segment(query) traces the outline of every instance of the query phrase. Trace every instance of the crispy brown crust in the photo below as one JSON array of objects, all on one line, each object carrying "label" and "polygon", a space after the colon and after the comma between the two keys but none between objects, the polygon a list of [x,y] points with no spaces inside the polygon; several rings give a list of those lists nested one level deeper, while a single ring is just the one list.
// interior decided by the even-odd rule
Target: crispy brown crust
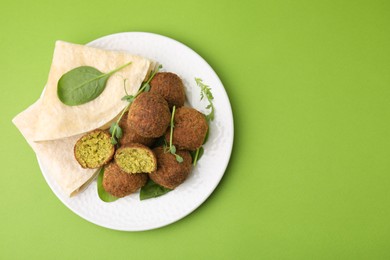
[{"label": "crispy brown crust", "polygon": [[[74,147],[74,156],[75,158],[82,168],[90,168],[92,167],[84,166],[81,160],[76,155],[76,150],[78,146],[82,141],[83,137],[94,133],[99,132],[103,134],[109,139],[111,138],[111,135],[107,131],[99,129],[97,129],[87,133],[79,138]],[[115,147],[114,145],[110,146],[112,147],[110,155],[104,162],[93,168],[98,168],[110,162],[114,156],[115,152]]]},{"label": "crispy brown crust", "polygon": [[150,138],[141,136],[136,133],[130,126],[127,119],[128,117],[128,112],[126,112],[121,119],[119,123],[120,128],[121,127],[123,134],[122,138],[118,142],[122,145],[129,143],[137,143],[145,145],[149,147],[152,146],[155,141],[155,138]]},{"label": "crispy brown crust", "polygon": [[134,101],[130,108],[128,116],[128,123],[131,128],[139,135],[145,137],[154,138],[162,136],[166,130],[170,122],[170,116],[171,116],[167,101],[160,95],[155,93],[145,92],[139,95]]},{"label": "crispy brown crust", "polygon": [[[204,115],[195,109],[188,107],[181,107],[176,110],[174,118],[174,127],[172,143],[176,146],[177,149],[188,150],[193,151],[201,147],[203,143],[208,130],[208,126],[207,121]],[[167,142],[169,142],[170,136],[170,130],[168,127],[165,137]]]},{"label": "crispy brown crust", "polygon": [[146,184],[148,177],[147,173],[129,174],[121,170],[119,166],[114,162],[112,162],[106,166],[105,169],[102,183],[105,190],[106,191],[116,197],[120,198],[128,195],[135,192],[139,189]]},{"label": "crispy brown crust", "polygon": [[154,172],[157,168],[157,160],[156,156],[152,150],[148,147],[142,144],[134,143],[129,143],[125,144],[116,150],[114,157],[115,163],[116,161],[116,157],[117,153],[119,153],[125,149],[132,148],[140,149],[144,149],[146,151],[150,154],[152,155],[154,168],[153,170]]},{"label": "crispy brown crust", "polygon": [[153,181],[162,186],[171,189],[175,188],[185,181],[191,171],[192,165],[192,159],[190,153],[183,150],[175,152],[183,158],[183,162],[181,163],[177,162],[175,156],[169,153],[165,153],[163,147],[158,147],[152,150],[156,153],[158,169],[148,175]]},{"label": "crispy brown crust", "polygon": [[156,74],[150,83],[151,88],[150,92],[160,94],[168,103],[170,110],[174,106],[179,107],[183,106],[185,101],[185,91],[183,83],[180,77],[174,73],[168,72],[161,72]]}]

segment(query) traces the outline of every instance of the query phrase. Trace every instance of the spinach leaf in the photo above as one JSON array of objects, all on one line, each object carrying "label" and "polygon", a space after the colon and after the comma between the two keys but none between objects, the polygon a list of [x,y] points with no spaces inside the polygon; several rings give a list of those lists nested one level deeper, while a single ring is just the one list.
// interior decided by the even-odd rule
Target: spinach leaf
[{"label": "spinach leaf", "polygon": [[149,179],[147,183],[141,188],[140,193],[140,200],[144,200],[161,196],[171,191],[171,189],[166,188],[159,185],[154,182],[153,180]]},{"label": "spinach leaf", "polygon": [[102,184],[103,180],[104,172],[104,166],[100,171],[97,180],[97,189],[99,197],[102,201],[107,202],[112,202],[117,200],[118,198],[105,191],[105,190]]},{"label": "spinach leaf", "polygon": [[99,96],[103,91],[105,89],[106,83],[109,77],[116,72],[132,63],[129,62],[107,73],[103,73],[95,68],[88,66],[81,66],[73,69],[64,74],[59,80],[57,86],[57,95],[60,100],[65,104],[70,106],[74,106],[83,104],[93,100]]}]

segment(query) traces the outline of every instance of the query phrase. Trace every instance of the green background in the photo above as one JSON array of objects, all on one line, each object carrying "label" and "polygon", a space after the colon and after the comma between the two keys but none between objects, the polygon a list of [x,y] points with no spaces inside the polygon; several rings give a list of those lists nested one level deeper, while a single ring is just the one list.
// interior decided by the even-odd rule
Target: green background
[{"label": "green background", "polygon": [[[390,1],[235,1],[135,1],[42,1],[2,1],[0,12],[0,62],[1,154],[2,175],[0,183],[0,259],[274,259],[390,259],[390,32]],[[192,214],[174,224],[155,230],[135,233],[114,231],[91,224],[72,212],[57,199],[44,180],[34,154],[18,131],[11,123],[11,119],[39,97],[48,75],[55,40],[59,39],[82,44],[105,35],[127,31],[146,31],[166,35],[186,44],[206,59],[219,75],[229,95],[235,118],[235,142],[230,164],[219,186],[208,200]]]}]

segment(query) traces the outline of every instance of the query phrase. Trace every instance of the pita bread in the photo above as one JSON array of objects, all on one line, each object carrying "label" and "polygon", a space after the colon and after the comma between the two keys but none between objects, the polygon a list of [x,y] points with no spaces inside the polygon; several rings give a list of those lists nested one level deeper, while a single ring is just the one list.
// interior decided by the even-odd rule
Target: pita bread
[{"label": "pita bread", "polygon": [[[123,82],[126,77],[126,89],[129,94],[135,94],[143,81],[154,67],[154,63],[146,59],[123,52],[110,51],[58,41],[56,45],[48,82],[40,98],[32,105],[14,118],[13,122],[21,132],[34,151],[47,172],[54,179],[65,194],[69,196],[75,195],[88,185],[97,174],[98,169],[84,169],[76,161],[73,154],[73,149],[76,142],[84,133],[99,128],[106,129],[128,103],[120,100],[125,94]],[[103,72],[108,72],[130,61],[133,61],[129,66],[111,76],[106,85],[105,89],[99,97],[92,101],[82,105],[72,107],[64,105],[57,97],[57,81],[66,72],[76,67],[85,65],[92,66]]]}]

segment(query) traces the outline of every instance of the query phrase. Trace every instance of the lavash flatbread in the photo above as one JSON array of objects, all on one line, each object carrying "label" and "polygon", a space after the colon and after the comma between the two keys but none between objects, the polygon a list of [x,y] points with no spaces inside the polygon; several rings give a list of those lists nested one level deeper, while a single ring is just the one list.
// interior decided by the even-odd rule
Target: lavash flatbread
[{"label": "lavash flatbread", "polygon": [[[153,68],[155,63],[146,59],[123,52],[110,51],[79,45],[57,41],[47,84],[40,98],[32,105],[14,118],[13,122],[21,132],[34,151],[47,172],[53,178],[64,193],[69,196],[75,195],[89,184],[97,174],[97,169],[84,169],[76,161],[73,154],[73,146],[83,133],[99,128],[105,129],[115,119],[128,102],[120,101],[125,94],[123,82],[126,78],[126,89],[129,94],[135,94],[143,81]],[[66,72],[76,67],[86,65],[97,68],[104,73],[112,70],[130,61],[132,64],[111,76],[107,82],[106,87],[102,94],[94,100],[80,106],[69,107],[61,103],[57,96],[57,81]]]},{"label": "lavash flatbread", "polygon": [[[85,169],[80,166],[74,158],[73,152],[73,148],[76,142],[83,134],[79,134],[71,137],[48,141],[35,142],[25,136],[27,141],[34,151],[47,172],[65,194],[69,196],[72,196],[83,190],[94,178],[98,174],[98,169]],[[22,132],[22,134],[27,131],[22,131],[28,127],[25,118],[35,118],[39,117],[39,113],[42,101],[42,97],[27,109],[17,116],[16,125]]]}]

